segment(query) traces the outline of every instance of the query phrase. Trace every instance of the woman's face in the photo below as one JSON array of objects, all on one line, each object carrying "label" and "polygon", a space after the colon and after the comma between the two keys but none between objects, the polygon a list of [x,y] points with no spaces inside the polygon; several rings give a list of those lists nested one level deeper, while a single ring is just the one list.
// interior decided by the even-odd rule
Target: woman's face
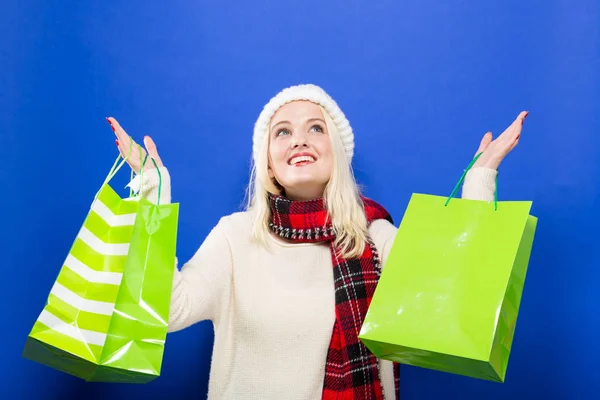
[{"label": "woman's face", "polygon": [[332,174],[334,159],[332,145],[324,118],[319,106],[309,101],[294,101],[283,106],[275,113],[271,121],[269,132],[269,177],[276,180],[285,190],[285,196],[292,200],[312,200],[323,196],[324,190]]}]

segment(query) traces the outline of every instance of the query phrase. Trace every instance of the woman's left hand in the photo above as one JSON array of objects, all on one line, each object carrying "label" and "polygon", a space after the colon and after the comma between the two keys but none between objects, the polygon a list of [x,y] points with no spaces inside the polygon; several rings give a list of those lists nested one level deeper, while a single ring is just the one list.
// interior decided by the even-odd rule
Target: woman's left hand
[{"label": "woman's left hand", "polygon": [[481,141],[480,146],[476,154],[482,153],[473,166],[473,168],[478,167],[483,167],[497,170],[502,161],[511,150],[518,144],[522,129],[523,123],[528,114],[528,111],[522,111],[508,128],[494,140],[492,140],[492,132],[487,132]]}]

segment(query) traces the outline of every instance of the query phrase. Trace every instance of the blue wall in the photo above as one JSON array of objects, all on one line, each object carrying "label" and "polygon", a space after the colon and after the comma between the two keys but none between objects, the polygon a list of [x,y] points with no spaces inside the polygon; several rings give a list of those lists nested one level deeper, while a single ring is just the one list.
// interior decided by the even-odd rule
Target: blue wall
[{"label": "blue wall", "polygon": [[[339,102],[357,132],[355,166],[358,180],[367,187],[366,194],[385,204],[399,221],[412,191],[448,195],[487,129],[498,135],[523,108],[530,111],[519,146],[500,167],[499,198],[532,200],[539,223],[506,383],[498,384],[403,366],[402,394],[404,399],[466,398],[473,399],[529,398],[535,394],[554,399],[585,399],[600,389],[596,365],[600,353],[598,303],[600,210],[600,4],[597,0],[421,1],[239,1],[121,2],[4,0],[0,17],[0,150],[2,278],[0,285],[4,318],[1,330],[0,386],[2,398],[63,399],[68,395],[89,399],[161,398],[171,392],[179,399],[205,398],[213,334],[208,322],[169,336],[161,378],[145,386],[90,384],[21,358],[21,350],[93,197],[116,156],[113,134],[103,118],[113,114],[136,139],[151,133],[172,174],[174,201],[182,203],[178,256],[187,261],[219,217],[239,209],[247,179],[253,123],[265,102],[283,87],[305,81],[321,85]],[[125,184],[125,171],[115,181]]]}]

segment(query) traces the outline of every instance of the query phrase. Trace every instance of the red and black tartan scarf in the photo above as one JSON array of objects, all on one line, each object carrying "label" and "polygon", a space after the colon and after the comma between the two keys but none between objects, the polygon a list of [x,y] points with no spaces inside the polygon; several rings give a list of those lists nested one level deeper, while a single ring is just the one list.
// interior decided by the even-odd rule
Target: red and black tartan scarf
[{"label": "red and black tartan scarf", "polygon": [[[334,281],[336,318],[327,356],[322,399],[380,400],[384,398],[377,359],[358,338],[359,333],[381,274],[381,268],[379,256],[373,242],[369,239],[362,256],[352,259],[343,259],[333,245],[335,234],[323,199],[307,201],[292,201],[282,196],[269,195],[269,200],[271,213],[269,227],[275,234],[295,242],[328,242],[331,248]],[[392,223],[392,217],[382,206],[367,198],[362,198],[368,223],[378,219],[386,219]],[[399,378],[398,365],[394,363],[395,392],[398,393]]]}]

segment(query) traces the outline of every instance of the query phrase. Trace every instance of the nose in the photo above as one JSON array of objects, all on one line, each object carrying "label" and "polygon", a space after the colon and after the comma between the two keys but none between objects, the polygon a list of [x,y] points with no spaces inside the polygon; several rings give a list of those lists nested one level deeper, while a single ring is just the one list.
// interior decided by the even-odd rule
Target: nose
[{"label": "nose", "polygon": [[292,135],[292,139],[291,144],[292,148],[304,147],[308,147],[308,139],[306,135],[307,134],[300,133],[296,133]]}]

